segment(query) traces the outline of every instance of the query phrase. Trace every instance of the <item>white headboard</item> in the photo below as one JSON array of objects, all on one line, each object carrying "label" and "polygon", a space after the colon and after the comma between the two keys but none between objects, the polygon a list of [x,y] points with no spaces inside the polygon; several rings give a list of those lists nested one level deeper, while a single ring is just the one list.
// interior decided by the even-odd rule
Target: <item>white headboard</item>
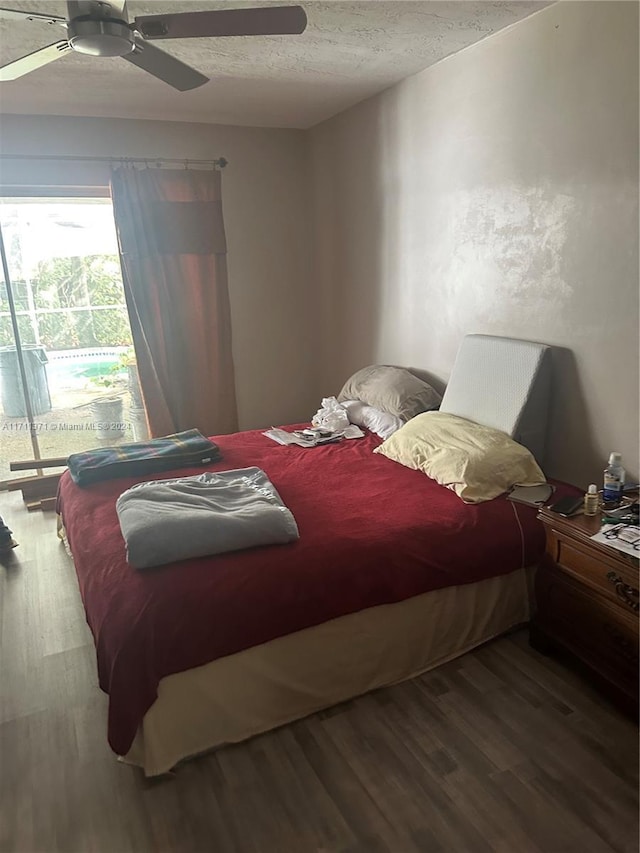
[{"label": "white headboard", "polygon": [[551,381],[551,348],[545,345],[527,341],[483,335],[467,335],[462,342],[441,404],[440,410],[504,431],[531,451],[539,463],[543,463]]}]

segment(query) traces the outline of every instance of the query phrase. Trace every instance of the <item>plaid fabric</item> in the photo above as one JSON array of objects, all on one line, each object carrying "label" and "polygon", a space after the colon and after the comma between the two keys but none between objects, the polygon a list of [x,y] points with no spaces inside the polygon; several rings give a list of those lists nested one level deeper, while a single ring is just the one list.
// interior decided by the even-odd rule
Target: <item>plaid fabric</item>
[{"label": "plaid fabric", "polygon": [[184,467],[200,465],[219,460],[221,456],[218,446],[212,441],[204,436],[197,430],[193,429],[161,438],[114,447],[100,448],[70,455],[67,462],[72,481],[81,486],[86,486],[99,481],[121,477],[129,477],[161,472]]}]

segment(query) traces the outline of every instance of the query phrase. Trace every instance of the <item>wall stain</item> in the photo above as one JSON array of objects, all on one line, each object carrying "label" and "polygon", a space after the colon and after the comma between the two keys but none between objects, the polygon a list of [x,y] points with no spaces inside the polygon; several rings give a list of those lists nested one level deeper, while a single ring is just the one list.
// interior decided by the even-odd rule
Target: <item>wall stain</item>
[{"label": "wall stain", "polygon": [[497,188],[482,188],[455,193],[447,198],[448,239],[451,261],[448,290],[454,305],[466,304],[468,309],[490,317],[513,311],[514,303],[521,302],[523,307],[543,299],[548,310],[551,302],[558,311],[573,295],[573,287],[562,276],[564,250],[569,222],[575,214],[576,200],[571,196],[554,192],[551,187],[508,186]]}]

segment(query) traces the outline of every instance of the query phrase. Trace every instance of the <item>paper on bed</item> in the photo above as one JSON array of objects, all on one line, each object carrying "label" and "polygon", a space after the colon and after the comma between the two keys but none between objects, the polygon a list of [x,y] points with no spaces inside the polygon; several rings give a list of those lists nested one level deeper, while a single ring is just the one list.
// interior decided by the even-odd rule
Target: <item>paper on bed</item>
[{"label": "paper on bed", "polygon": [[289,543],[300,537],[295,519],[264,472],[255,467],[211,473],[207,472],[200,475],[140,483],[125,492],[117,499],[116,508],[122,533],[126,543],[128,563],[137,569],[148,568],[170,562],[264,545]]},{"label": "paper on bed", "polygon": [[308,438],[303,437],[296,431],[290,432],[280,428],[272,428],[261,433],[281,445],[295,445],[300,447],[311,448],[337,442],[343,438],[350,439],[363,438],[365,434],[356,424],[351,424],[339,432],[324,437]]}]

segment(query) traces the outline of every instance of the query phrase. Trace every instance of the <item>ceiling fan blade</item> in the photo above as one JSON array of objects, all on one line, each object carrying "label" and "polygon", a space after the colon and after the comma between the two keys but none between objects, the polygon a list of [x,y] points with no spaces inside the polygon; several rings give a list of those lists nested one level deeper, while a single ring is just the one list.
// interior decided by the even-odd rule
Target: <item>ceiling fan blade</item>
[{"label": "ceiling fan blade", "polygon": [[167,83],[177,90],[182,91],[190,90],[206,83],[209,78],[167,53],[152,45],[137,39],[135,51],[121,57]]},{"label": "ceiling fan blade", "polygon": [[54,61],[72,50],[69,42],[65,40],[61,40],[6,64],[0,68],[0,81],[8,81],[17,79]]},{"label": "ceiling fan blade", "polygon": [[226,9],[209,11],[141,16],[134,19],[133,27],[147,39],[190,38],[290,34],[298,34],[303,32],[307,24],[307,15],[301,6],[284,6],[243,9]]},{"label": "ceiling fan blade", "polygon": [[37,12],[30,12],[10,9],[0,8],[0,18],[8,19],[29,20],[37,20],[51,23],[62,24],[66,24],[66,19],[60,16],[45,14]]}]

